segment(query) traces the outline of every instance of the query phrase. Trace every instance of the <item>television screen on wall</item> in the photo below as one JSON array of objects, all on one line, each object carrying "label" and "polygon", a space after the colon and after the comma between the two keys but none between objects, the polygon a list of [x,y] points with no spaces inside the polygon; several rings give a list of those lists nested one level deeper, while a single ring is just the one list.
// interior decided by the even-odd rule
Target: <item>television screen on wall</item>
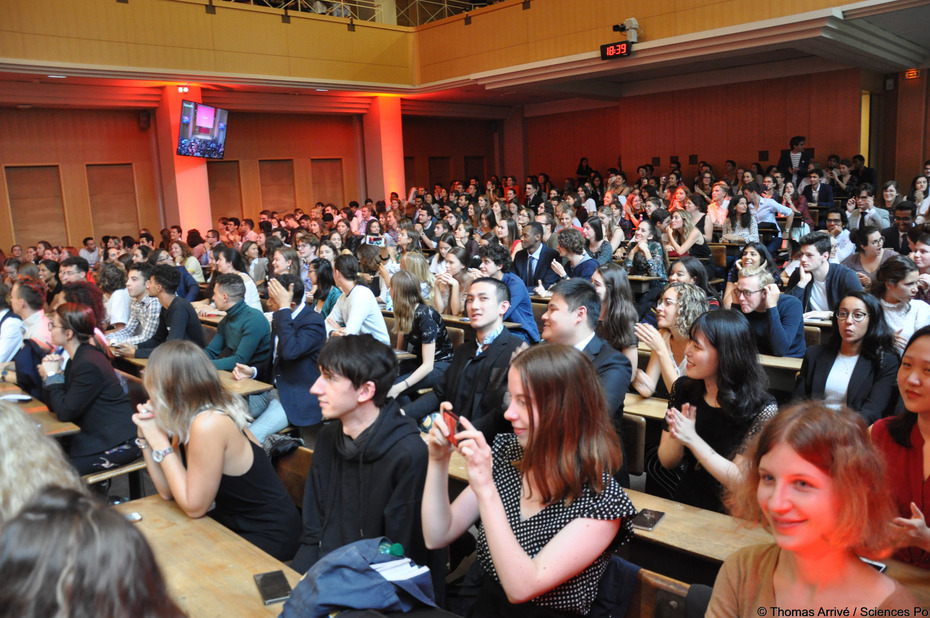
[{"label": "television screen on wall", "polygon": [[182,104],[181,117],[177,150],[178,155],[215,159],[222,159],[224,155],[228,111],[203,104],[184,100]]}]

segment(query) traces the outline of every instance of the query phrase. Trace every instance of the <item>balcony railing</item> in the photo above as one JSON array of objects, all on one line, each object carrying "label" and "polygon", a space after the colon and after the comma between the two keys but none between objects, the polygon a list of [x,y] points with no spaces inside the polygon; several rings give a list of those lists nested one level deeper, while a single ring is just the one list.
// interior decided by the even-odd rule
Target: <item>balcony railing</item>
[{"label": "balcony railing", "polygon": [[383,3],[378,0],[213,0],[218,3],[231,2],[286,10],[292,12],[329,15],[333,16],[380,23],[395,23],[402,26],[417,26],[465,12],[490,3],[486,0],[482,2],[473,2],[465,0],[394,0],[396,11],[396,22],[383,14]]}]

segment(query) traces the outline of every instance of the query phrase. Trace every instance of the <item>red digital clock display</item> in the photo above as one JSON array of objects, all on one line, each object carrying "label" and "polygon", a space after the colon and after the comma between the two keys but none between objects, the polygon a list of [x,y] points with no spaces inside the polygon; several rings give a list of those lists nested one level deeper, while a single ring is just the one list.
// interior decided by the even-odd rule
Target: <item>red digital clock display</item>
[{"label": "red digital clock display", "polygon": [[626,41],[602,45],[600,48],[602,60],[624,57],[630,55],[632,48],[632,43]]}]

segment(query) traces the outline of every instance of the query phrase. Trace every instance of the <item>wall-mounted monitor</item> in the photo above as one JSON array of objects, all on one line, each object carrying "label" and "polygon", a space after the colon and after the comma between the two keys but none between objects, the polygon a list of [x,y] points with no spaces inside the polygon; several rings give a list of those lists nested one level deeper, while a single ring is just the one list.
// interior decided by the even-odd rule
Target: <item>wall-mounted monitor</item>
[{"label": "wall-mounted monitor", "polygon": [[216,159],[222,159],[224,156],[228,111],[203,104],[184,100],[182,104],[181,117],[177,150],[177,155]]}]

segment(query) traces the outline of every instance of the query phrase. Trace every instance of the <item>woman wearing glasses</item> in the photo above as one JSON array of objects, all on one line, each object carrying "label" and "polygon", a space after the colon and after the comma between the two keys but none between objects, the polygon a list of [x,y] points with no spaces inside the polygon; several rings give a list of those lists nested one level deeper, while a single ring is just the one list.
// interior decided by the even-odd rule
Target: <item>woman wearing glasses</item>
[{"label": "woman wearing glasses", "polygon": [[828,344],[808,347],[795,387],[795,397],[823,399],[827,406],[837,410],[845,405],[857,412],[870,424],[893,411],[897,398],[896,376],[899,365],[898,355],[894,348],[893,334],[886,323],[882,306],[874,296],[862,291],[854,291],[845,296],[840,302],[833,316],[833,335]]},{"label": "woman wearing glasses", "polygon": [[880,230],[876,227],[871,225],[863,225],[852,234],[857,247],[856,252],[845,259],[842,263],[855,271],[864,289],[868,291],[872,289],[879,267],[890,259],[898,255],[895,251],[883,248],[884,240]]}]

